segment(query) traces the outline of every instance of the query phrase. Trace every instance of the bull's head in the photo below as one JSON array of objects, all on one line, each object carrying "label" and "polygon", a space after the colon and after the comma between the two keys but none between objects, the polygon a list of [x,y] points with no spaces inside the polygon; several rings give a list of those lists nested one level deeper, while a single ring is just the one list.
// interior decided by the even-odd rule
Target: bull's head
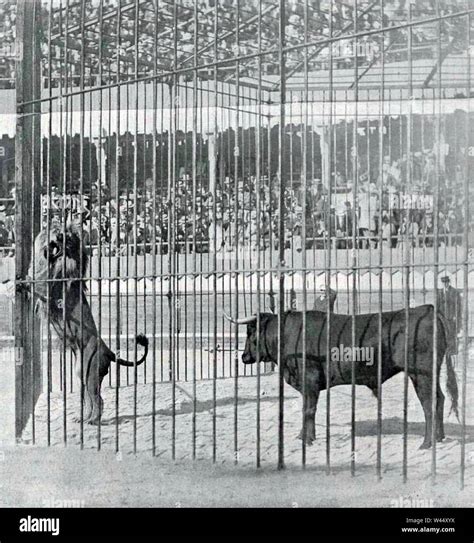
[{"label": "bull's head", "polygon": [[[247,325],[247,336],[244,350],[241,361],[245,364],[252,364],[256,362],[258,357],[260,362],[269,361],[275,361],[271,353],[274,342],[271,336],[273,331],[270,331],[268,325],[271,320],[277,318],[274,314],[261,312],[259,316],[255,315],[240,319],[233,318],[224,313],[225,318],[234,324],[241,325]],[[259,336],[259,341],[257,341],[257,324],[258,320],[260,325]]]}]

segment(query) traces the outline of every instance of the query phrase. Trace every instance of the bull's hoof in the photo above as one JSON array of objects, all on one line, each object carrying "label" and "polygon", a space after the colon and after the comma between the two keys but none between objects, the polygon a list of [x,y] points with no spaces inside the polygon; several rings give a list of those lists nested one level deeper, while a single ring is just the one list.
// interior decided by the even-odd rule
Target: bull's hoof
[{"label": "bull's hoof", "polygon": [[428,442],[424,442],[420,445],[419,450],[430,449],[431,447],[431,443],[430,441]]}]

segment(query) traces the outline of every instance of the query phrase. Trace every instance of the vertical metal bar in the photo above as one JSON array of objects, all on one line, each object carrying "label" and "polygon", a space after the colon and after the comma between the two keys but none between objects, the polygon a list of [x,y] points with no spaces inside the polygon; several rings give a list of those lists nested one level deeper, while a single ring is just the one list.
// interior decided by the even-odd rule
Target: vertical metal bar
[{"label": "vertical metal bar", "polygon": [[469,287],[468,283],[469,263],[469,255],[470,251],[469,244],[470,220],[471,222],[469,199],[470,170],[469,145],[471,110],[471,57],[470,53],[471,35],[471,16],[467,14],[466,19],[467,28],[466,33],[466,45],[467,59],[466,76],[467,80],[466,87],[465,143],[464,176],[463,190],[464,196],[463,263],[463,300],[462,317],[463,343],[461,401],[461,447],[460,470],[460,483],[461,489],[465,489],[466,453],[466,438],[467,384],[467,372],[469,341]]},{"label": "vertical metal bar", "polygon": [[[411,252],[410,245],[412,241],[410,233],[410,223],[412,219],[410,209],[404,209],[401,214],[406,220],[404,238],[404,304],[405,313],[404,328],[404,355],[403,420],[403,480],[406,484],[408,475],[408,384],[409,330],[410,278],[410,256]],[[411,25],[407,28],[408,36],[407,50],[408,60],[408,107],[409,109],[407,121],[407,153],[406,186],[409,193],[411,187],[411,168],[410,164],[411,144],[411,129],[412,117],[411,113],[413,96],[412,55],[413,42]],[[408,13],[408,23],[411,24],[412,12],[412,5],[410,2],[407,7]],[[400,131],[402,136],[403,122],[402,124],[403,116],[401,114],[400,119],[401,126]]]},{"label": "vertical metal bar", "polygon": [[[422,258],[423,266],[420,271],[422,272],[422,288],[423,304],[427,303],[426,302],[426,296],[427,292],[426,285],[426,253],[427,239],[426,232],[422,239]],[[421,149],[423,153],[425,146],[425,91],[426,90],[422,89],[421,94],[421,113],[420,117],[421,133]],[[426,195],[426,188],[423,184],[423,197],[427,196]]]},{"label": "vertical metal bar", "polygon": [[[142,255],[143,268],[140,274],[137,271],[137,280],[139,275],[141,275],[141,280],[143,287],[142,303],[144,308],[143,313],[143,320],[139,322],[136,322],[135,330],[136,334],[140,323],[140,333],[146,334],[147,330],[147,258],[149,246],[147,241],[149,224],[148,226],[147,207],[148,202],[147,187],[147,152],[149,141],[147,137],[147,106],[148,81],[143,82],[143,143],[142,166],[142,177],[141,210],[141,215],[142,219],[141,223],[142,235]],[[143,384],[147,384],[147,364],[142,365],[143,379]],[[137,310],[138,313],[138,300],[136,300]],[[145,17],[147,12],[144,12]],[[117,90],[120,92],[120,88]]]},{"label": "vertical metal bar", "polygon": [[[63,239],[66,239],[66,226],[67,216],[66,205],[67,173],[68,157],[67,153],[68,145],[68,131],[69,107],[71,99],[66,96],[65,100],[64,129],[64,135],[62,167],[61,175],[62,177],[62,189],[61,193],[62,199],[62,216],[61,218]],[[67,349],[66,336],[63,334],[62,343],[62,357],[63,371],[62,375],[63,397],[63,439],[65,446],[67,443],[67,386],[66,363],[66,355]],[[69,44],[69,0],[66,0],[65,25],[65,37],[63,61],[64,77],[64,91],[68,94],[69,86],[69,72],[68,68],[69,54],[68,48]],[[64,331],[66,328],[66,284],[63,280],[62,289],[62,324]],[[66,262],[63,258],[62,267],[62,277],[66,277]],[[62,123],[63,110],[60,113]]]},{"label": "vertical metal bar", "polygon": [[[141,275],[141,279],[143,287],[143,293],[142,302],[144,310],[142,316],[143,320],[140,319],[140,324],[137,319],[135,326],[135,334],[138,334],[138,324],[145,334],[147,330],[147,256],[148,252],[147,237],[148,221],[146,204],[148,203],[146,182],[147,180],[147,150],[148,146],[147,131],[147,101],[148,81],[143,82],[143,142],[142,165],[142,179],[140,209],[142,219],[141,223],[142,241],[142,250],[138,249],[142,257],[143,267],[140,273],[136,272],[138,283],[138,276]],[[142,366],[143,376],[143,384],[147,383],[146,363]],[[138,298],[136,301],[138,315]],[[116,89],[120,92],[120,88]],[[144,16],[147,16],[145,11]]]},{"label": "vertical metal bar", "polygon": [[[127,112],[125,133],[127,149],[126,154],[126,207],[127,223],[130,219],[130,194],[133,189],[133,158],[135,150],[133,143],[133,136],[131,135],[130,106],[130,97],[132,85],[127,83],[126,88],[126,108]],[[131,224],[127,229],[125,237],[125,254],[127,258],[125,260],[125,300],[125,347],[127,354],[129,351],[130,327],[131,316],[130,313],[130,280],[131,272],[132,252],[130,248],[130,226],[133,227],[133,219]],[[126,369],[126,385],[130,385],[130,374],[128,366]],[[127,73],[126,74],[127,79],[131,79],[129,71],[131,66],[127,63],[126,66]],[[117,235],[120,236],[120,226],[117,220]],[[117,245],[117,254],[120,254],[119,248]],[[123,326],[120,323],[120,332]],[[132,169],[130,163],[130,162],[132,162]],[[129,158],[132,154],[132,159]]]},{"label": "vertical metal bar", "polygon": [[[134,336],[136,337],[137,333],[138,313],[138,232],[138,207],[139,203],[138,196],[138,152],[139,148],[138,131],[139,93],[139,83],[135,82],[135,99],[134,103],[135,109],[134,148],[133,180],[134,202],[134,215],[133,219],[134,239],[134,245],[133,249],[134,255],[134,289],[133,293],[134,297]],[[140,10],[140,0],[135,0],[134,17],[134,64],[135,79],[138,80],[139,74],[139,32]],[[137,450],[137,402],[138,398],[137,379],[138,379],[137,372],[138,369],[135,363],[134,368],[133,395],[133,450],[135,454]],[[134,360],[137,361],[137,342],[134,340]]]},{"label": "vertical metal bar", "polygon": [[[354,41],[354,76],[355,80],[354,95],[354,108],[355,106],[353,129],[353,183],[352,188],[353,192],[352,205],[352,254],[351,258],[352,264],[352,291],[351,324],[352,348],[354,348],[356,343],[356,330],[355,319],[357,308],[357,297],[358,257],[358,251],[356,246],[358,242],[358,216],[356,212],[358,203],[358,184],[359,166],[358,162],[359,158],[358,151],[358,111],[359,89],[358,62],[357,47],[358,49],[358,38],[355,36]],[[356,441],[355,437],[356,409],[356,389],[355,380],[356,376],[355,361],[353,358],[351,364],[351,475],[354,476],[356,467]],[[355,0],[353,9],[354,31],[356,36],[358,30],[358,0]]]},{"label": "vertical metal bar", "polygon": [[[293,134],[294,130],[293,109],[294,97],[293,93],[290,89],[289,94],[289,104],[287,108],[288,113],[287,120],[290,129],[289,136],[289,177],[288,182],[289,190],[287,194],[285,194],[285,207],[284,212],[288,214],[289,223],[292,223],[292,206],[294,181],[293,177],[294,163],[293,159],[294,143]],[[292,272],[294,269],[294,229],[290,227],[289,231],[285,231],[284,247],[288,240],[289,250],[287,268]],[[289,310],[296,309],[296,298],[294,288],[294,273],[289,273],[289,277],[290,283],[288,303]]]},{"label": "vertical metal bar", "polygon": [[[42,171],[41,162],[41,115],[35,114],[32,116],[31,133],[32,140],[31,153],[31,206],[30,211],[32,219],[29,225],[31,229],[30,238],[33,244],[41,222],[41,189],[38,180]],[[29,338],[31,358],[30,367],[30,395],[31,427],[32,443],[36,444],[36,419],[35,406],[37,398],[37,389],[41,390],[41,351],[37,352],[38,337],[41,333],[40,321],[35,317],[34,304],[29,304],[31,329],[29,333]],[[33,27],[31,35],[31,54],[32,64],[31,68],[32,88],[32,99],[41,98],[41,73],[35,63],[41,62],[41,34],[35,30],[35,25],[39,24],[39,12],[40,6],[39,2],[34,2],[32,15],[33,21]],[[36,259],[32,257],[31,263],[33,279],[36,274]],[[42,104],[33,104],[32,113],[40,113]],[[32,282],[32,299],[35,299],[36,284]]]},{"label": "vertical metal bar", "polygon": [[260,351],[261,347],[260,340],[261,326],[260,317],[262,310],[261,298],[262,294],[261,289],[261,283],[262,275],[260,271],[262,263],[260,248],[261,248],[261,228],[262,212],[261,191],[262,159],[261,155],[262,137],[261,129],[262,121],[262,28],[262,5],[258,2],[257,39],[257,43],[259,55],[257,59],[257,112],[255,138],[256,150],[255,161],[256,183],[255,187],[256,191],[256,230],[257,260],[256,264],[257,270],[257,300],[256,307],[258,318],[256,324],[256,336],[257,340],[256,347],[257,357],[256,362],[257,366],[256,371],[256,393],[257,397],[256,404],[256,468],[261,467],[261,382]]},{"label": "vertical metal bar", "polygon": [[[203,254],[201,249],[199,260],[199,272],[196,277],[199,278],[199,313],[198,320],[200,324],[199,327],[199,335],[200,333],[199,341],[202,346],[203,343],[203,335],[204,327],[203,322],[204,318],[203,311],[203,301],[204,297],[203,290],[203,275],[202,271],[203,263]],[[199,119],[199,125],[200,129],[199,136],[199,163],[202,165],[204,161],[203,155],[204,153],[203,118],[204,105],[203,94],[203,83],[202,80],[199,89],[199,99],[198,103]],[[203,168],[199,168],[198,182],[198,186],[200,186],[202,195],[203,181]],[[204,364],[202,353],[200,359],[201,374],[203,378],[204,376],[203,370]],[[198,244],[195,240],[193,247],[194,252],[196,252]]]},{"label": "vertical metal bar", "polygon": [[[274,229],[275,212],[273,200],[274,179],[272,176],[273,172],[272,167],[272,159],[271,161],[272,153],[272,118],[269,116],[268,129],[267,153],[268,159],[268,176],[270,205],[269,218],[270,229],[269,242],[269,260],[272,266],[273,260],[273,255],[276,233]],[[274,288],[274,273],[270,273],[269,300],[270,309],[273,313],[275,311]]]},{"label": "vertical metal bar", "polygon": [[[303,52],[304,56],[303,63],[303,90],[302,107],[303,109],[301,122],[302,124],[302,165],[301,169],[302,185],[302,217],[301,230],[303,291],[302,310],[302,426],[303,430],[302,439],[302,448],[301,455],[303,468],[306,468],[306,420],[307,400],[306,396],[307,378],[307,368],[306,349],[307,339],[306,335],[307,321],[307,264],[306,241],[307,236],[306,227],[307,218],[306,215],[306,206],[308,186],[307,185],[307,139],[308,117],[308,101],[309,97],[308,88],[308,49],[306,46]],[[304,38],[305,44],[308,40],[308,33],[309,9],[308,0],[306,0],[304,6],[304,15],[303,19],[304,27]]]},{"label": "vertical metal bar", "polygon": [[434,250],[433,254],[434,266],[434,283],[435,293],[433,307],[434,305],[433,330],[433,346],[431,404],[432,419],[431,430],[431,444],[432,448],[431,461],[431,477],[433,484],[436,478],[436,458],[437,416],[438,360],[438,302],[437,298],[438,288],[439,260],[439,214],[440,180],[441,175],[440,168],[440,159],[441,147],[440,143],[441,135],[441,81],[442,68],[441,55],[441,40],[442,34],[441,30],[440,5],[440,1],[436,0],[436,17],[438,18],[437,31],[437,54],[438,60],[437,83],[437,95],[438,113],[436,117],[436,142],[437,146],[436,165],[436,182],[434,200]]},{"label": "vertical metal bar", "polygon": [[[116,285],[115,311],[116,321],[115,325],[116,345],[116,356],[120,357],[120,348],[121,344],[120,339],[121,327],[120,323],[121,311],[121,291],[120,287],[121,283],[120,279],[121,273],[121,252],[119,210],[119,161],[118,152],[119,148],[117,147],[116,152],[116,174],[117,178],[116,189],[117,214],[115,226],[115,232],[116,246],[115,251],[116,271],[115,273],[117,278]],[[119,439],[120,380],[120,364],[116,363],[115,366],[115,452],[119,451],[120,444]],[[117,66],[116,81],[117,85],[120,81],[121,41],[121,26],[122,0],[118,0],[117,25],[116,33],[117,37],[116,48]],[[120,87],[118,87],[117,100],[117,116],[116,123],[117,145],[119,145],[121,96]],[[99,186],[99,199],[102,191],[102,184],[100,181]],[[102,133],[102,127],[99,136],[99,145],[101,145]],[[101,310],[101,295],[99,295],[99,310]],[[127,238],[127,256],[126,260],[128,264],[128,235]],[[127,86],[127,113],[128,111],[128,84]],[[109,254],[112,255],[111,247],[109,241]],[[128,129],[126,143],[128,152]],[[102,208],[102,200],[100,199],[99,209]],[[110,293],[111,282],[109,279],[108,284]],[[102,80],[102,68],[100,68],[100,76]],[[128,213],[128,193],[127,195],[127,215]],[[109,270],[111,270],[110,260],[109,258]],[[127,116],[127,130],[128,128],[128,114]],[[127,296],[128,294],[128,280],[127,282]],[[99,278],[102,272],[100,267]],[[110,107],[110,94],[109,96],[109,109]],[[127,158],[127,171],[128,169],[128,156]],[[127,191],[128,189],[128,176],[127,178]],[[110,121],[110,109],[109,111],[109,123]],[[99,252],[101,255],[101,246]],[[99,288],[101,283],[99,280]]]},{"label": "vertical metal bar", "polygon": [[[382,227],[384,186],[384,172],[383,168],[384,160],[384,120],[385,88],[385,33],[380,33],[380,67],[381,87],[379,93],[379,105],[380,109],[379,126],[379,183],[378,230],[379,260],[378,264],[379,268],[378,281],[378,323],[377,368],[377,450],[376,471],[378,480],[382,480],[382,411],[383,407],[382,394],[382,374],[383,362],[382,358],[383,300],[383,290],[384,286],[383,281],[383,251],[384,245]],[[381,27],[383,27],[384,11],[383,0],[380,0],[380,11]]]},{"label": "vertical metal bar", "polygon": [[[184,307],[184,333],[185,341],[187,341],[187,330],[188,310],[186,301],[188,298],[188,294],[192,294],[192,288],[190,293],[188,293],[188,251],[189,247],[188,240],[185,238],[183,247],[184,253],[184,269],[185,273],[184,278],[184,284],[183,299],[185,300]],[[184,132],[185,136],[184,151],[184,170],[185,174],[184,178],[187,182],[188,162],[188,140],[187,136],[188,132],[188,117],[187,113],[188,97],[188,90],[189,86],[186,81],[184,91],[184,103],[186,107],[184,117]],[[181,211],[181,215],[185,222],[185,236],[187,236],[187,227],[189,219],[187,205],[187,195],[186,198],[186,204]],[[184,355],[184,380],[187,381],[188,377],[188,350],[186,347]],[[178,329],[180,328],[179,321],[180,323],[181,312],[180,301],[178,298],[177,320],[178,318]],[[179,380],[179,374],[180,364],[178,363],[177,371]],[[179,166],[178,172],[182,171],[180,166]],[[179,183],[183,181],[180,176]],[[195,326],[195,321],[193,324],[193,330]],[[181,94],[180,96],[180,103],[181,101]]]},{"label": "vertical metal bar", "polygon": [[[153,88],[152,105],[153,110],[152,161],[152,187],[153,192],[152,201],[152,215],[153,213],[152,226],[151,252],[152,262],[152,311],[153,315],[152,328],[153,345],[152,358],[152,456],[156,455],[156,350],[156,338],[157,328],[156,324],[157,310],[157,291],[156,287],[157,279],[157,216],[158,212],[157,205],[157,135],[158,107],[157,84],[158,62],[157,58],[158,44],[158,34],[159,26],[158,22],[159,0],[153,0],[154,17],[153,22],[154,35],[153,48],[153,73],[154,77],[152,81]],[[162,194],[160,189],[160,202],[162,199]],[[162,283],[162,276],[160,273],[160,283]],[[162,321],[162,311],[160,315]]]},{"label": "vertical metal bar", "polygon": [[[239,138],[240,110],[241,99],[240,96],[240,67],[238,60],[235,66],[235,135],[234,158],[234,196],[235,200],[234,207],[234,220],[235,224],[234,233],[235,265],[237,271],[240,263],[239,255],[240,241],[239,232],[240,228],[239,213],[240,208],[239,203],[239,168],[240,142]],[[238,407],[239,399],[238,395],[239,375],[239,333],[238,326],[235,326],[234,333],[234,358],[233,362],[234,380],[234,416],[233,420],[234,444],[234,463],[238,464]],[[240,19],[240,0],[236,0],[235,5],[235,16],[236,20],[235,35],[235,44],[236,56],[239,56],[240,50],[240,35],[239,31]],[[240,306],[239,293],[239,274],[236,270],[234,277],[234,310],[236,315],[238,315]]]},{"label": "vertical metal bar", "polygon": [[[175,101],[177,82],[177,75],[173,74],[171,83],[169,85],[169,116],[168,155],[168,192],[169,210],[168,243],[169,265],[169,290],[168,294],[169,300],[170,342],[170,378],[172,386],[172,413],[171,436],[171,451],[172,459],[175,460],[176,450],[176,387],[175,332],[176,328],[175,317],[175,303],[176,279],[175,268],[176,261],[175,249],[176,251],[175,234],[176,225],[175,216],[176,205],[175,198],[175,145],[176,129],[174,115],[176,106]],[[173,6],[173,64],[175,70],[177,67],[177,7],[175,3]]]},{"label": "vertical metal bar", "polygon": [[[392,89],[388,89],[388,151],[389,163],[392,164],[392,145],[393,141],[392,132],[392,122],[391,113],[392,95],[393,97]],[[390,271],[389,275],[390,293],[390,310],[393,311],[393,267],[392,269],[393,257],[392,252],[390,249],[389,253],[389,267]],[[392,215],[389,203],[389,223],[390,227],[389,229],[391,234],[392,230]],[[392,249],[392,236],[390,235],[388,244],[389,248]],[[398,244],[398,237],[397,238],[397,246]]]},{"label": "vertical metal bar", "polygon": [[[329,226],[330,230],[326,251],[326,275],[325,279],[326,289],[326,312],[327,326],[325,351],[326,359],[326,462],[326,474],[330,475],[331,469],[331,367],[330,358],[331,336],[331,288],[332,254],[331,245],[333,232],[331,232],[331,226]],[[329,219],[329,225],[331,220],[330,216],[332,203],[332,193],[335,188],[335,176],[332,176],[332,169],[331,160],[332,156],[333,132],[334,84],[333,61],[333,47],[331,42],[329,45],[329,97],[330,103],[329,126],[329,147],[328,151],[329,157],[327,205],[326,212]],[[329,37],[333,38],[333,12],[334,4],[333,0],[331,0],[330,6],[329,25]]]},{"label": "vertical metal bar", "polygon": [[[197,263],[196,256],[197,242],[196,238],[197,214],[196,206],[197,182],[197,165],[196,161],[198,126],[197,128],[198,90],[198,33],[199,29],[198,22],[198,6],[195,2],[193,14],[194,21],[193,22],[194,29],[193,44],[194,49],[193,60],[194,67],[193,74],[193,129],[192,152],[192,228],[193,253],[192,257],[193,281],[193,288],[192,292],[193,302],[193,324],[192,357],[193,373],[192,402],[192,455],[193,461],[196,457],[196,414],[197,400],[196,395],[197,391],[196,380],[196,326],[198,318],[196,304],[197,293],[196,289],[197,273]],[[201,379],[202,377],[202,354],[201,356]]]},{"label": "vertical metal bar", "polygon": [[[101,165],[102,155],[102,147],[101,143],[102,139],[103,115],[102,102],[103,96],[102,89],[99,92],[99,133],[97,141],[99,146],[98,182],[98,218],[99,225],[98,248],[98,277],[97,281],[98,287],[98,336],[96,345],[96,349],[100,348],[99,340],[102,336],[102,237],[101,233],[102,215],[102,169]],[[103,0],[100,0],[98,8],[99,10],[99,75],[100,84],[102,84],[103,48]],[[97,436],[97,446],[99,450],[101,446],[101,441],[100,420],[99,421]],[[92,118],[92,110],[88,113]],[[90,93],[91,101],[92,101],[92,93]],[[99,371],[99,364],[96,370]],[[89,137],[92,138],[92,132]],[[92,178],[90,181],[92,187]],[[81,422],[83,417],[81,414]],[[118,433],[118,425],[116,429]],[[93,103],[90,103],[91,108]],[[90,269],[92,270],[92,264]]]},{"label": "vertical metal bar", "polygon": [[[181,364],[180,347],[181,317],[180,278],[181,264],[181,259],[179,255],[184,251],[184,273],[186,274],[188,263],[187,254],[189,249],[185,239],[184,244],[177,237],[178,228],[180,219],[184,214],[184,220],[187,221],[187,211],[183,213],[179,206],[175,207],[176,211],[174,224],[176,241],[175,282],[175,318],[176,322],[175,327],[176,338],[175,343],[175,380],[180,381],[180,368]],[[174,200],[176,201],[179,189],[179,174],[180,164],[179,162],[181,142],[179,138],[180,120],[180,111],[179,107],[181,98],[180,74],[175,74],[175,95],[173,105],[173,113],[175,150],[174,154],[173,179],[175,194]],[[178,65],[178,48],[179,40],[178,25],[176,25],[176,30],[177,34],[174,39],[175,48],[176,66]],[[187,363],[187,355],[185,355],[185,360]],[[182,277],[186,278],[186,275],[182,275]],[[179,20],[179,14],[176,19]]]},{"label": "vertical metal bar", "polygon": [[[201,196],[200,213],[201,217],[207,215],[207,221],[209,221],[210,210],[209,201],[211,176],[215,175],[211,173],[211,169],[215,164],[215,160],[210,158],[210,152],[214,150],[214,142],[211,144],[213,137],[211,130],[211,105],[212,101],[211,86],[211,80],[209,79],[206,84],[206,118],[203,124],[201,121],[201,131],[208,135],[207,144],[207,154],[204,159],[208,166],[208,170],[207,179],[204,179],[201,184]],[[203,290],[204,269],[211,270],[211,251],[210,234],[211,224],[201,219],[200,230],[200,271],[201,293]],[[201,325],[201,335],[200,344],[210,344],[211,330],[211,322],[210,313],[212,305],[212,295],[208,287],[205,301],[201,295],[200,301],[201,314],[206,306],[208,309],[208,318],[199,320],[206,323],[206,330]],[[211,353],[209,349],[206,354],[207,362],[207,379],[211,378]],[[212,276],[208,274],[207,277],[209,285]],[[207,256],[205,253],[206,245],[207,247]],[[207,245],[206,244],[206,235],[207,237]]]},{"label": "vertical metal bar", "polygon": [[278,258],[279,294],[278,325],[278,352],[277,359],[279,372],[278,433],[278,469],[284,469],[284,346],[283,339],[285,319],[285,276],[284,272],[285,264],[285,223],[284,219],[285,199],[285,173],[284,169],[285,149],[285,113],[286,91],[286,54],[284,49],[286,45],[286,11],[285,0],[279,0],[279,48],[278,55],[280,72],[279,83],[279,91],[280,107],[279,124],[278,183],[279,198],[278,205],[279,220],[278,227],[278,245],[279,249]]},{"label": "vertical metal bar", "polygon": [[[214,272],[212,275],[213,285],[213,335],[212,350],[213,354],[212,395],[212,461],[216,462],[217,450],[217,364],[218,360],[217,351],[217,251],[223,249],[217,245],[217,232],[218,212],[221,219],[220,225],[221,233],[223,237],[223,222],[222,217],[223,211],[223,202],[217,202],[217,190],[215,186],[212,201],[212,209],[213,223],[209,226],[213,228],[213,247],[208,250],[213,252],[213,259],[212,268]],[[213,120],[213,131],[214,145],[217,146],[217,137],[218,129],[217,122],[218,100],[218,66],[215,66],[213,76],[214,91],[213,96],[214,113]],[[218,60],[218,35],[219,27],[218,22],[219,0],[215,0],[213,15],[214,41],[213,46],[214,61]],[[222,176],[222,172],[219,171],[219,178],[217,181],[217,171],[214,175],[221,192],[221,197],[223,197]],[[215,167],[220,169],[220,165],[215,158],[213,162]],[[220,158],[221,153],[217,154]]]},{"label": "vertical metal bar", "polygon": [[[309,105],[311,114],[310,117],[310,124],[311,128],[310,139],[311,152],[310,156],[311,168],[311,184],[314,185],[316,176],[315,171],[316,167],[315,148],[315,132],[314,128],[315,122],[314,110],[315,104],[315,98],[314,91],[311,91],[311,100]],[[316,243],[315,237],[317,224],[314,215],[316,214],[313,205],[311,210],[312,216],[313,237],[312,246],[312,251],[313,269],[316,261]],[[312,272],[313,282],[312,295],[313,305],[316,295],[316,272],[314,269]],[[329,209],[325,207],[322,216],[326,219],[329,215]],[[326,236],[325,229],[322,237]],[[327,204],[327,200],[322,204]],[[325,240],[322,245],[324,247]]]},{"label": "vertical metal bar", "polygon": [[[63,82],[63,71],[59,70],[58,80],[59,98],[59,129],[58,136],[59,150],[58,148],[59,156],[59,163],[57,181],[58,185],[57,188],[58,192],[57,196],[61,202],[60,188],[62,181],[63,155],[63,108],[64,100],[62,96]],[[63,367],[63,359],[62,342],[60,341],[58,346],[59,354],[59,389],[62,393],[63,383],[62,371]],[[59,0],[59,12],[58,23],[60,36],[62,39],[63,33],[62,0]],[[63,48],[58,48],[58,64],[61,63],[63,52]],[[62,209],[61,211],[61,221],[62,219]]]},{"label": "vertical metal bar", "polygon": [[[84,83],[85,59],[85,40],[82,39],[80,49],[80,82],[79,80],[80,96],[79,104],[80,110],[79,145],[79,209],[80,213],[84,200],[84,150],[85,106]],[[84,435],[83,431],[84,425],[84,347],[84,319],[82,285],[81,286],[80,311],[79,336],[80,340],[79,359],[81,380],[80,393],[80,444],[81,450],[84,446]],[[81,276],[84,268],[84,241],[83,218],[80,214],[79,267]],[[85,0],[80,0],[80,34],[84,39],[85,7]],[[97,429],[98,450],[100,448],[100,436],[101,432],[100,419],[100,414]],[[71,166],[73,158],[71,149]],[[99,363],[96,370],[99,374]],[[78,363],[76,354],[76,365]],[[73,380],[71,375],[71,384]],[[100,377],[98,374],[98,381]]]},{"label": "vertical metal bar", "polygon": [[[47,153],[46,197],[46,238],[49,244],[51,235],[50,230],[52,204],[51,197],[52,159],[52,117],[53,113],[52,84],[52,45],[51,41],[53,20],[53,7],[54,1],[50,0],[48,8],[48,58],[47,62],[48,70],[48,95],[49,99],[48,106],[48,130]],[[50,313],[48,310],[46,319],[47,347],[47,445],[51,446],[51,401],[52,379],[52,341]],[[48,266],[46,292],[46,307],[50,307],[51,287],[49,280],[50,278],[50,270]]]},{"label": "vertical metal bar", "polygon": [[[68,123],[66,123],[66,130],[68,133],[68,138],[66,146],[66,155],[68,156],[67,167],[65,174],[66,178],[69,183],[69,193],[65,199],[65,205],[67,205],[66,218],[66,223],[65,228],[67,229],[69,222],[73,223],[74,217],[72,199],[72,195],[75,190],[75,184],[76,180],[73,176],[73,166],[74,144],[73,127],[74,107],[75,97],[71,96],[68,101],[69,102],[68,113]],[[72,92],[74,87],[75,51],[71,49],[66,67],[69,83],[68,88],[68,92]],[[64,362],[65,382],[67,386],[67,376],[68,372],[67,361],[69,361],[69,386],[68,391],[71,395],[73,391],[72,366],[73,353],[71,349],[68,349],[67,354],[68,355]],[[72,203],[66,203],[70,197]],[[66,315],[66,310],[63,310],[64,315]],[[74,20],[70,18],[71,24]],[[65,348],[68,348],[67,343]]]},{"label": "vertical metal bar", "polygon": [[[164,118],[165,104],[165,85],[161,79],[159,88],[160,92],[160,127],[159,144],[160,182],[160,211],[163,215],[162,225],[160,225],[160,358],[161,362],[160,367],[160,381],[163,382],[164,378],[164,331],[165,329],[164,324],[165,320],[164,316],[166,308],[164,290],[165,277],[164,272],[165,260],[164,256],[165,252],[169,255],[169,207],[168,203],[169,199],[168,188],[168,184],[165,178],[165,157],[168,158],[168,151],[164,148],[167,141],[164,130],[165,124]],[[170,282],[169,271],[169,266],[168,266],[166,279]],[[158,13],[161,4],[158,2],[157,9]],[[170,344],[170,338],[168,341],[168,349]]]},{"label": "vertical metal bar", "polygon": [[[16,195],[15,218],[16,229],[15,233],[16,247],[15,255],[16,281],[22,280],[28,273],[28,260],[22,249],[28,245],[23,243],[23,236],[24,232],[23,222],[28,216],[24,205],[28,198],[23,190],[24,186],[28,187],[30,183],[25,183],[23,177],[28,170],[28,165],[25,160],[27,156],[24,146],[24,138],[27,134],[25,108],[17,105],[29,98],[26,86],[27,82],[24,76],[27,69],[31,67],[30,50],[25,57],[25,48],[29,29],[28,20],[31,16],[31,5],[25,0],[19,0],[17,4],[16,49],[18,53],[18,60],[16,68],[17,120],[15,146],[16,169],[15,174],[15,191]],[[24,340],[25,305],[26,297],[16,283],[15,300],[15,349],[17,354],[15,362],[15,437],[20,438],[27,418],[24,407],[24,388],[23,365],[25,360],[22,356]],[[29,61],[30,66],[24,65]]]}]

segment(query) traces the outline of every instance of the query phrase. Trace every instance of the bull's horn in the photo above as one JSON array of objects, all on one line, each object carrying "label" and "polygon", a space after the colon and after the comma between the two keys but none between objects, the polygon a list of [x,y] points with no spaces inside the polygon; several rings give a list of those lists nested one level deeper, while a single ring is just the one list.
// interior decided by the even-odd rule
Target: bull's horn
[{"label": "bull's horn", "polygon": [[239,319],[235,319],[229,316],[224,312],[224,317],[232,323],[235,324],[239,325],[243,325],[251,323],[256,321],[257,320],[257,316],[256,315]]}]

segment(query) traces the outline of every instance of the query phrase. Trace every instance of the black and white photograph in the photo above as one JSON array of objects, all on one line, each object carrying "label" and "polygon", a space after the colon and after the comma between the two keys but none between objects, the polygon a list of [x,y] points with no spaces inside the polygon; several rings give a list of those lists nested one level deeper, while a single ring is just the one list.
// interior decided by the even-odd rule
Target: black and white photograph
[{"label": "black and white photograph", "polygon": [[59,510],[74,509],[80,526],[88,508],[172,508],[312,508],[322,523],[325,509],[356,508],[396,510],[401,519],[387,531],[400,536],[459,534],[460,524],[441,510],[474,508],[474,203],[474,0],[0,0],[0,508],[19,511],[16,533],[60,535]]}]

